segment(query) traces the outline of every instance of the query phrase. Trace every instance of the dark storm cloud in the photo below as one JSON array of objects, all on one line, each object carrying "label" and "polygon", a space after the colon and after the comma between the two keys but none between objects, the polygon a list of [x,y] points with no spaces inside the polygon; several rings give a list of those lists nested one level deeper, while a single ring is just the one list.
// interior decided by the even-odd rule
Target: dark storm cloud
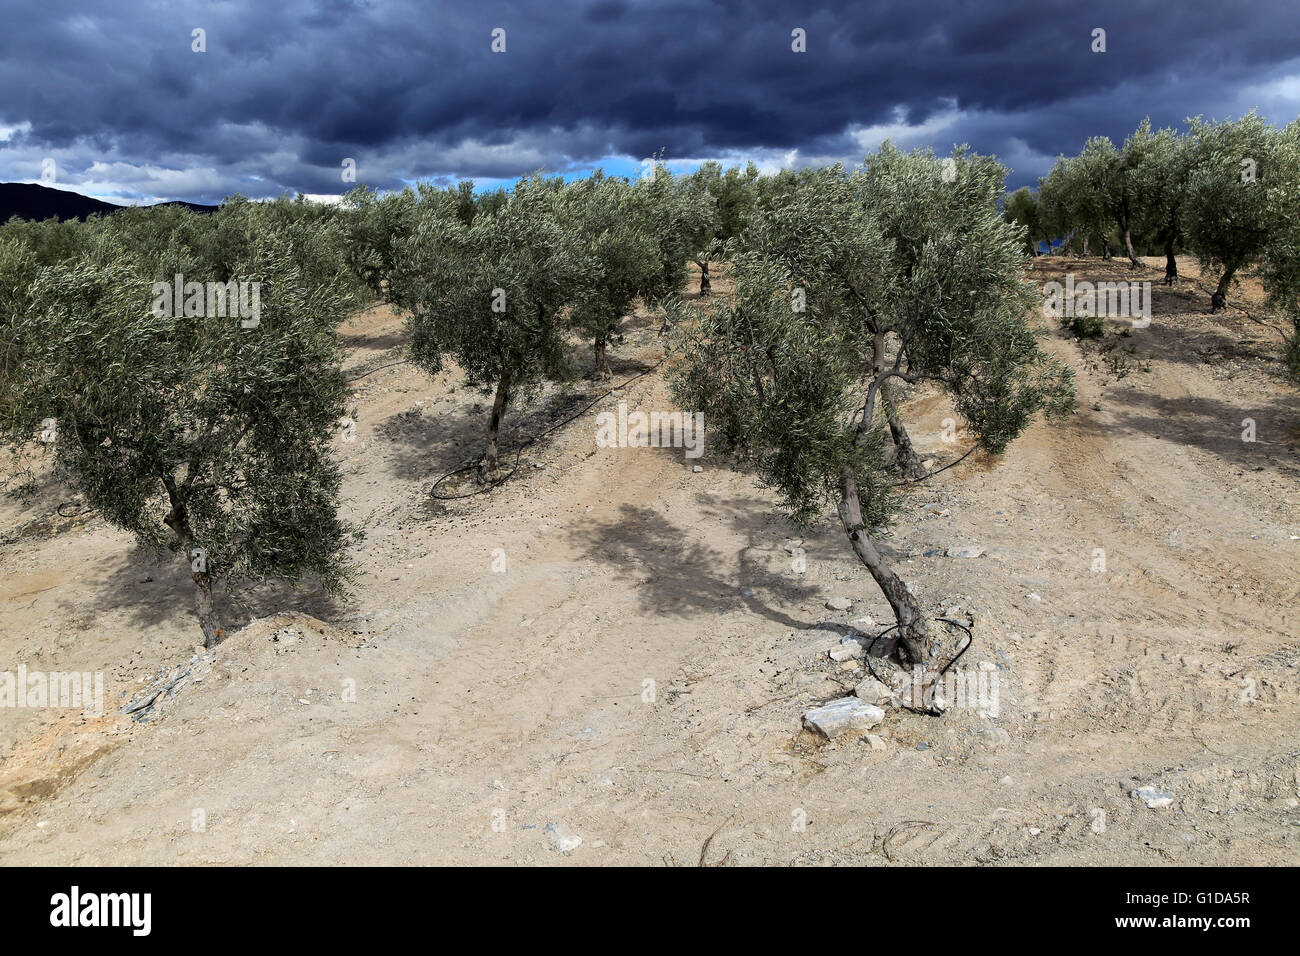
[{"label": "dark storm cloud", "polygon": [[[43,157],[55,158],[64,182],[118,197],[216,199],[225,193],[339,192],[342,159],[356,159],[361,181],[388,187],[416,177],[512,178],[540,167],[565,172],[622,157],[633,163],[662,149],[670,160],[755,157],[767,164],[857,159],[885,135],[945,151],[958,141],[999,155],[1015,168],[1012,183],[1032,181],[1058,152],[1075,152],[1089,134],[1121,138],[1147,113],[1160,125],[1175,125],[1191,114],[1235,115],[1257,104],[1278,124],[1293,120],[1300,105],[1300,6],[1291,0],[1214,4],[1125,2],[992,4],[951,0],[830,4],[777,2],[653,3],[620,0],[434,4],[341,0],[202,3],[123,0],[0,2],[0,179],[36,179]],[[807,54],[790,51],[795,26],[807,31]],[[505,28],[507,52],[491,52],[492,29]],[[1106,29],[1106,53],[1090,51],[1094,28]],[[191,52],[193,30],[206,30],[207,53]]]}]

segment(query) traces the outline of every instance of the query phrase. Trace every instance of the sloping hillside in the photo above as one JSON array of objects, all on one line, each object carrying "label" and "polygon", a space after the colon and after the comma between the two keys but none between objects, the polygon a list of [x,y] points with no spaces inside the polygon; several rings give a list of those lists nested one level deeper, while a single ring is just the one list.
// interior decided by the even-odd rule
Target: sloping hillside
[{"label": "sloping hillside", "polygon": [[[14,217],[35,221],[57,218],[62,222],[73,219],[84,220],[95,213],[108,214],[123,206],[87,197],[68,190],[49,187],[31,183],[0,183],[0,224]],[[209,212],[217,207],[181,201],[174,201],[157,204],[184,206],[196,212]]]}]

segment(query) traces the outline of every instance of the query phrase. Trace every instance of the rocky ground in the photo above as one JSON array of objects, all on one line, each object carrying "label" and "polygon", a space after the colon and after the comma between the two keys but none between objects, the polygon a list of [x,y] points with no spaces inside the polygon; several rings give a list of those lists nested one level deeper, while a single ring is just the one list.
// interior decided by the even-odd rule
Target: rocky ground
[{"label": "rocky ground", "polygon": [[[853,694],[869,674],[844,637],[874,634],[891,617],[832,520],[801,533],[781,519],[771,494],[709,452],[597,447],[594,417],[601,410],[671,408],[658,372],[642,376],[525,450],[516,476],[489,494],[440,503],[427,495],[434,478],[471,458],[490,400],[461,386],[453,369],[433,381],[401,360],[401,317],[374,308],[345,326],[359,420],[355,442],[341,442],[347,515],[366,532],[354,555],[362,573],[351,599],[336,602],[310,590],[256,589],[222,605],[239,632],[203,653],[180,559],[160,562],[47,482],[32,502],[0,498],[0,669],[103,672],[105,715],[0,707],[0,861],[11,864],[626,863],[660,865],[1005,863],[1271,864],[1300,862],[1300,390],[1282,380],[1277,331],[1248,281],[1236,309],[1213,316],[1193,262],[1179,264],[1192,279],[1166,290],[1159,260],[1145,262],[1157,299],[1149,328],[1111,322],[1103,339],[1081,341],[1046,323],[1047,347],[1078,370],[1079,412],[1063,424],[1037,423],[998,460],[974,457],[918,486],[886,543],[928,610],[972,625],[973,643],[958,667],[996,692],[929,717],[884,703],[879,722],[827,739],[802,722],[811,708]],[[967,449],[941,396],[914,391],[906,415],[919,448],[939,466]],[[508,418],[506,448],[599,398],[605,387],[584,381]],[[613,359],[616,385],[653,367],[661,355],[654,316],[635,314]],[[1070,260],[1076,278],[1131,278],[1123,263]],[[1065,259],[1037,260],[1034,280],[1062,279]]]}]

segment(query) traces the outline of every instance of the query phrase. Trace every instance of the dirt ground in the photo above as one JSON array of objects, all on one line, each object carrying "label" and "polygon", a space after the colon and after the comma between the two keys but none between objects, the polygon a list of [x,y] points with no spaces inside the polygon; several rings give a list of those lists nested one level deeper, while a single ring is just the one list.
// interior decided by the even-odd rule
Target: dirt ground
[{"label": "dirt ground", "polygon": [[[796,536],[755,480],[708,452],[692,461],[679,449],[597,447],[595,417],[600,410],[672,408],[657,372],[642,377],[524,451],[517,475],[489,494],[441,504],[427,496],[434,477],[469,460],[481,438],[490,399],[459,385],[453,370],[432,381],[400,359],[401,319],[385,308],[366,311],[344,327],[357,391],[357,440],[337,445],[346,467],[345,513],[366,532],[354,555],[362,573],[351,600],[335,602],[309,590],[256,589],[224,604],[230,624],[251,624],[204,654],[181,559],[158,562],[93,514],[78,515],[48,483],[31,503],[0,497],[0,669],[103,672],[105,714],[0,707],[0,861],[9,864],[868,864],[1282,864],[1300,861],[1300,391],[1282,379],[1274,329],[1249,281],[1235,300],[1252,311],[1209,315],[1207,288],[1161,286],[1162,262],[1151,258],[1137,278],[1154,282],[1154,321],[1142,330],[1112,321],[1105,339],[1080,342],[1046,321],[1047,347],[1078,371],[1079,412],[1062,424],[1037,423],[998,460],[971,458],[919,486],[886,542],[928,609],[973,618],[974,644],[960,664],[997,679],[997,715],[961,705],[936,718],[890,707],[874,732],[825,740],[800,725],[809,707],[853,692],[863,665],[827,658],[847,628],[889,621],[887,608],[830,517],[805,537],[806,571],[783,546]],[[917,390],[905,410],[917,446],[939,466],[968,447],[939,396]],[[583,381],[507,418],[505,448],[561,418],[604,389]],[[615,384],[651,368],[661,355],[655,317],[636,314],[613,358]],[[1070,260],[1076,278],[1131,278],[1124,263]],[[133,719],[120,711],[143,690],[182,678]],[[1131,792],[1149,784],[1172,794],[1172,805],[1151,809]],[[1034,280],[1062,279],[1066,261],[1037,260]],[[976,559],[944,556],[968,544],[985,549]],[[826,609],[836,596],[855,602],[847,612]]]}]

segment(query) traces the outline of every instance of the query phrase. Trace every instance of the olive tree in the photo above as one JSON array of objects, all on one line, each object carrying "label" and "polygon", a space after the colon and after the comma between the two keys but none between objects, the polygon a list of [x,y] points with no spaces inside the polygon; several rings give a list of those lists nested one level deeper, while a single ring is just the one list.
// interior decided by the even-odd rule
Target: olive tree
[{"label": "olive tree", "polygon": [[900,503],[881,404],[882,389],[892,381],[931,383],[946,391],[981,447],[1000,453],[1041,408],[1057,414],[1071,407],[1073,391],[1069,370],[1042,354],[1027,319],[1038,297],[1022,276],[1026,262],[1018,231],[997,213],[1006,171],[993,161],[958,151],[952,158],[953,180],[929,152],[905,154],[886,146],[852,174],[836,166],[802,178],[787,201],[757,215],[735,255],[736,295],[698,310],[675,303],[670,334],[679,357],[671,379],[678,403],[710,415],[710,432],[726,451],[753,465],[763,480],[779,492],[792,519],[808,523],[833,502],[849,544],[894,610],[900,656],[905,663],[929,667],[934,656],[932,624],[877,542]]},{"label": "olive tree", "polygon": [[1095,143],[1092,149],[1072,158],[1060,157],[1047,177],[1040,181],[1039,194],[1040,208],[1048,221],[1064,232],[1066,240],[1063,252],[1068,254],[1077,235],[1082,241],[1082,255],[1089,255],[1091,240],[1096,239],[1103,243],[1103,252],[1109,255],[1105,243],[1115,223],[1108,199],[1111,168],[1109,152],[1101,143]]},{"label": "olive tree", "polygon": [[[17,447],[44,445],[59,475],[111,524],[132,533],[142,543],[184,554],[191,570],[197,616],[207,647],[225,635],[213,602],[213,581],[295,580],[311,574],[329,591],[344,586],[348,569],[344,553],[352,534],[336,514],[341,477],[330,450],[346,405],[336,329],[351,305],[355,286],[342,264],[338,226],[287,216],[267,205],[234,202],[212,215],[206,226],[238,234],[238,252],[228,272],[216,271],[202,249],[168,240],[154,256],[118,234],[112,218],[99,225],[85,255],[34,270],[0,251],[0,299],[9,345],[0,411],[0,434]],[[25,269],[28,282],[11,285],[10,277]],[[323,275],[320,262],[336,265]]]},{"label": "olive tree", "polygon": [[1181,211],[1186,192],[1190,152],[1186,138],[1173,129],[1165,128],[1151,132],[1149,120],[1144,120],[1124,146],[1127,173],[1132,186],[1132,198],[1135,219],[1141,224],[1143,230],[1161,244],[1166,258],[1165,284],[1172,285],[1179,279],[1175,251],[1181,239]]},{"label": "olive tree", "polygon": [[710,259],[719,256],[729,243],[740,234],[752,211],[754,203],[753,183],[759,176],[757,168],[751,161],[743,171],[736,166],[725,170],[717,162],[709,161],[702,164],[685,182],[686,187],[700,195],[703,203],[713,207],[711,221],[700,221],[698,230],[692,237],[692,244],[696,246],[691,256],[701,271],[700,297],[711,295]]},{"label": "olive tree", "polygon": [[1037,255],[1037,245],[1040,240],[1046,241],[1048,252],[1051,252],[1051,236],[1045,233],[1040,223],[1038,203],[1028,187],[1021,187],[1003,198],[1003,217],[1007,222],[1019,225],[1024,231],[1024,239],[1025,251],[1031,255]]},{"label": "olive tree", "polygon": [[[375,296],[391,302],[395,293],[392,281],[397,262],[398,250],[414,231],[421,197],[410,187],[398,192],[382,193],[359,186],[345,194],[343,201],[346,255],[351,269]],[[445,195],[435,197],[425,194],[425,202],[434,202],[442,215],[460,215],[462,206],[458,195],[454,204]]]},{"label": "olive tree", "polygon": [[1271,173],[1262,183],[1269,203],[1278,213],[1259,264],[1260,278],[1271,305],[1283,311],[1290,319],[1292,330],[1285,340],[1284,358],[1287,369],[1293,378],[1300,384],[1300,218],[1293,213],[1300,205],[1300,119],[1291,123],[1280,132],[1276,142]]},{"label": "olive tree", "polygon": [[393,299],[411,311],[407,321],[412,360],[429,374],[438,374],[449,356],[463,369],[468,384],[493,392],[493,404],[478,475],[485,483],[497,468],[500,425],[511,402],[542,381],[564,379],[570,374],[568,352],[569,310],[596,265],[577,232],[563,224],[563,184],[558,178],[532,177],[518,182],[509,196],[493,213],[476,216],[468,226],[456,213],[454,204],[427,202],[416,203],[416,223],[410,235],[399,241],[390,280]]},{"label": "olive tree", "polygon": [[647,298],[656,299],[678,293],[686,282],[688,261],[708,240],[716,228],[717,205],[707,191],[675,176],[662,163],[656,163],[647,175],[636,181],[635,187],[643,220],[658,249],[656,276],[642,292]]},{"label": "olive tree", "polygon": [[1062,239],[1061,254],[1068,255],[1072,249],[1073,227],[1067,201],[1067,167],[1065,158],[1061,156],[1057,160],[1047,176],[1039,178],[1037,193],[1037,216],[1041,227],[1049,235],[1048,254],[1054,252],[1050,237],[1058,236]]},{"label": "olive tree", "polygon": [[1211,312],[1226,308],[1227,294],[1238,272],[1261,259],[1280,217],[1294,214],[1294,210],[1274,207],[1268,183],[1275,182],[1278,172],[1272,165],[1278,142],[1278,132],[1253,110],[1236,121],[1213,122],[1197,118],[1190,120],[1191,160],[1182,212],[1184,233],[1189,248],[1197,255],[1203,268],[1219,271],[1219,280],[1211,298]]},{"label": "olive tree", "polygon": [[559,213],[562,227],[574,236],[590,263],[590,270],[581,277],[570,312],[570,324],[593,343],[594,375],[602,379],[610,376],[607,351],[610,341],[618,338],[621,320],[631,310],[633,301],[659,278],[658,249],[640,199],[626,179],[606,177],[600,172],[564,186]]}]

